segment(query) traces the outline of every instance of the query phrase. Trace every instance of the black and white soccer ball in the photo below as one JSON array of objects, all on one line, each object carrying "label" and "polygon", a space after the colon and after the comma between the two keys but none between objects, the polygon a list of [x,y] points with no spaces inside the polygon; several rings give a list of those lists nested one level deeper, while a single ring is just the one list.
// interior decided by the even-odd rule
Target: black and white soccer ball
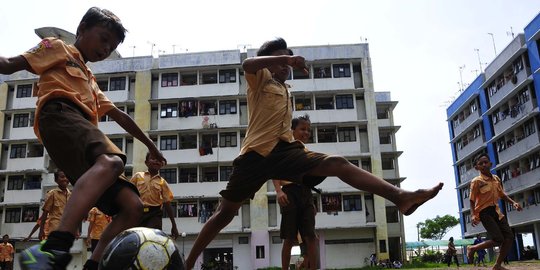
[{"label": "black and white soccer ball", "polygon": [[148,270],[184,270],[184,262],[174,242],[161,230],[142,227],[136,227],[124,231],[114,238],[105,249],[104,255],[100,263],[100,269],[107,270],[137,270],[141,269]]}]

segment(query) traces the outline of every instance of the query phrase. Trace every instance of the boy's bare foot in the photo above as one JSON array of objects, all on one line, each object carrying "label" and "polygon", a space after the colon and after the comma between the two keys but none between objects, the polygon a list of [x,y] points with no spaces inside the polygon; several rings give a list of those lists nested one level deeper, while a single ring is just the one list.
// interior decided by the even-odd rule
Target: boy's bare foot
[{"label": "boy's bare foot", "polygon": [[467,255],[466,253],[468,261],[469,264],[474,263],[474,252],[471,248],[471,246],[467,246]]},{"label": "boy's bare foot", "polygon": [[444,184],[440,183],[434,187],[430,189],[420,189],[410,193],[403,197],[403,204],[398,208],[402,213],[407,216],[413,213],[416,209],[427,201],[435,197],[442,188]]},{"label": "boy's bare foot", "polygon": [[494,265],[492,269],[493,270],[509,270],[509,269],[504,267],[501,265]]}]

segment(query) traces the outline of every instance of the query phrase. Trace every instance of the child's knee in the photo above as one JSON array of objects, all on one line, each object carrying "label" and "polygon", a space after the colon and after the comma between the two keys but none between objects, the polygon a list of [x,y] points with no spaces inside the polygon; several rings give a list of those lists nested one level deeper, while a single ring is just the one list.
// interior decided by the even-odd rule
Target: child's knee
[{"label": "child's knee", "polygon": [[325,159],[325,161],[326,163],[331,166],[344,166],[350,164],[348,160],[341,156],[330,156]]},{"label": "child's knee", "polygon": [[111,155],[103,154],[105,155],[101,155],[96,161],[96,164],[100,164],[103,168],[105,170],[112,173],[117,176],[124,172],[124,165],[123,161],[119,156],[115,155]]}]

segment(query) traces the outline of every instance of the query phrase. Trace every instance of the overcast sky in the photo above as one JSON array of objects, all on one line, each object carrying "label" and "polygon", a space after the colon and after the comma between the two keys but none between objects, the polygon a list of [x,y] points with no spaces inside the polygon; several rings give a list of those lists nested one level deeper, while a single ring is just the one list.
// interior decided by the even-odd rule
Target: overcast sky
[{"label": "overcast sky", "polygon": [[[317,0],[299,1],[209,1],[205,0],[189,1],[111,1],[61,0],[39,1],[3,1],[0,19],[0,56],[18,55],[38,43],[39,39],[34,33],[34,29],[47,26],[59,27],[74,33],[82,16],[90,6],[96,6],[109,9],[119,16],[129,32],[124,43],[117,48],[124,57],[187,51],[201,51],[234,49],[245,46],[257,49],[264,41],[279,36],[285,38],[290,46],[360,43],[369,42],[376,91],[391,91],[392,99],[400,102],[394,112],[395,124],[401,126],[397,136],[397,147],[404,152],[399,159],[400,175],[407,178],[402,185],[406,190],[431,186],[441,180],[446,185],[438,197],[405,219],[406,241],[417,241],[416,224],[428,218],[448,214],[458,217],[458,209],[445,109],[459,90],[459,82],[470,83],[485,63],[491,62],[495,55],[494,48],[499,52],[512,40],[511,32],[518,33],[540,12],[540,0],[423,0],[321,1]],[[447,236],[461,237],[457,226]],[[465,66],[460,80],[459,66]]]}]

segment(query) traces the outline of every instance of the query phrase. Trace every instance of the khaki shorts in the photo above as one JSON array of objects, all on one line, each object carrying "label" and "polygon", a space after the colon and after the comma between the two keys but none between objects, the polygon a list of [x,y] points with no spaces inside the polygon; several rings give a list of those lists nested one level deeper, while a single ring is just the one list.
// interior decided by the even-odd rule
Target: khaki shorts
[{"label": "khaki shorts", "polygon": [[511,229],[509,225],[506,217],[501,218],[500,220],[494,206],[490,206],[480,211],[479,216],[483,226],[486,230],[490,240],[492,240],[500,244],[507,239],[515,239]]},{"label": "khaki shorts", "polygon": [[299,232],[303,240],[307,237],[315,237],[315,208],[313,200],[313,196],[309,187],[292,183],[293,184],[288,184],[282,187],[282,191],[286,194],[289,202],[286,206],[280,207],[282,218],[281,217],[280,236],[282,239],[297,240],[297,235]]},{"label": "khaki shorts", "polygon": [[260,189],[263,184],[270,179],[286,180],[292,182],[305,185],[309,187],[313,187],[322,182],[327,177],[311,176],[306,174],[321,163],[329,155],[308,151],[302,143],[296,141],[291,143],[280,141],[268,156],[264,157],[256,152],[252,151],[239,156],[233,161],[233,170],[225,190],[221,190],[220,194],[226,199],[233,202],[242,202],[249,198],[253,198],[254,194]]},{"label": "khaki shorts", "polygon": [[[71,184],[74,186],[79,178],[88,170],[92,167],[98,157],[103,154],[117,155],[122,159],[125,165],[126,157],[118,147],[94,125],[86,119],[84,114],[77,105],[70,101],[65,99],[54,99],[46,103],[41,109],[39,119],[39,130],[43,144],[51,158],[59,169],[63,171],[70,180]],[[127,180],[123,173],[116,182],[103,193],[96,205],[102,212],[110,216],[114,216],[119,212],[121,207],[115,201],[116,196],[123,187],[129,187],[137,194],[139,194],[136,187]]]}]

